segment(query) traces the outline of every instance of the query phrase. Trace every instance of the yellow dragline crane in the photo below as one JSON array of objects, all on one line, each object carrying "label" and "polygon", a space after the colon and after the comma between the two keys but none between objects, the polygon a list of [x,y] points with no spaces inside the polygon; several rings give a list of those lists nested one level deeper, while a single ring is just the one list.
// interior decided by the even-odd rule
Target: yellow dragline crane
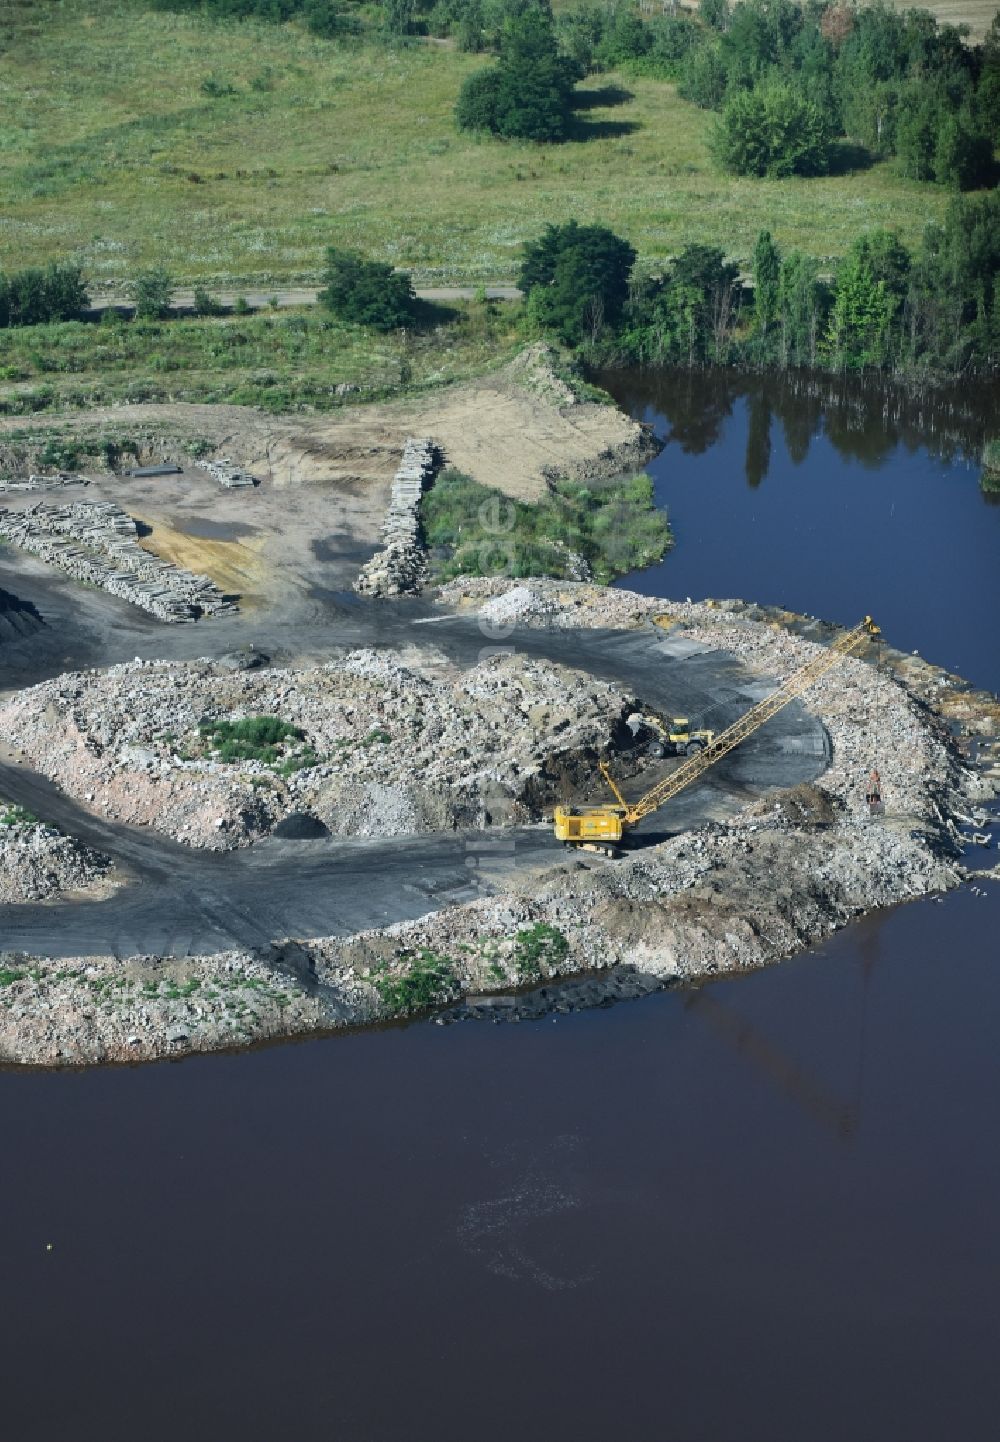
[{"label": "yellow dragline crane", "polygon": [[[586,846],[611,852],[625,832],[680,793],[844,659],[863,649],[869,640],[877,640],[882,632],[869,615],[858,626],[845,634],[792,675],[781,687],[720,733],[635,802],[627,802],[610,773],[607,763],[601,760],[600,769],[617,800],[618,805],[558,806],[554,812],[555,839],[572,846]],[[869,781],[867,798],[872,809],[881,802],[878,774],[874,769]]]}]

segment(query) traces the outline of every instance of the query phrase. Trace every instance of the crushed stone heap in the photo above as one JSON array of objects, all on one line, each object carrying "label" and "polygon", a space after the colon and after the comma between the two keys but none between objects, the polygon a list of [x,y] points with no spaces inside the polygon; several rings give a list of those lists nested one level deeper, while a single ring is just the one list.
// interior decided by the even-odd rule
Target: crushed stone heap
[{"label": "crushed stone heap", "polygon": [[14,819],[0,802],[0,904],[17,904],[47,900],[60,894],[87,890],[102,879],[110,869],[111,861],[89,848],[45,825],[29,820]]},{"label": "crushed stone heap", "polygon": [[[515,656],[493,656],[466,672],[432,676],[413,670],[391,655],[362,649],[337,662],[305,670],[228,671],[221,663],[131,663],[100,671],[68,674],[21,692],[0,708],[0,730],[7,743],[74,797],[112,819],[152,826],[192,845],[224,849],[246,844],[287,817],[309,813],[335,834],[377,836],[530,819],[564,777],[579,781],[634,704],[613,686],[552,663]],[[210,734],[211,724],[274,716],[296,730],[267,757],[231,761]]]}]

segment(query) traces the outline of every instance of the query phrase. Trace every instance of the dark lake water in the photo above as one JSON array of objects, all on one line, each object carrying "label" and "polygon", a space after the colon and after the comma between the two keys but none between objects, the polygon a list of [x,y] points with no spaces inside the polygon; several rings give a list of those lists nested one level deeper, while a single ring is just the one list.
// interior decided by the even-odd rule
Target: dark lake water
[{"label": "dark lake water", "polygon": [[[5,1178],[0,1245],[3,1439],[36,1442],[136,1439],[531,1439],[674,1439],[678,1442],[976,1442],[996,1435],[1000,1330],[1000,1056],[999,887],[990,884],[865,920],[815,953],[761,973],[612,1009],[508,1027],[423,1025],[135,1070],[1,1077]],[[748,435],[762,455],[760,403],[735,385],[684,394],[621,377],[620,393],[672,439],[653,468],[679,542],[662,569],[630,582],[653,593],[751,595],[848,622],[870,609],[893,640],[996,688],[1000,511],[981,501],[975,470],[928,425],[928,448],[907,435],[891,444],[815,407],[793,446],[776,396],[769,401],[770,462],[745,469]]]},{"label": "dark lake water", "polygon": [[677,544],[664,563],[620,582],[649,594],[752,598],[850,625],[869,612],[879,621],[892,645],[920,654],[991,690],[1000,685],[1000,632],[992,620],[1000,614],[1000,497],[988,497],[978,486],[985,415],[1000,431],[1000,391],[983,389],[974,395],[974,410],[889,399],[876,388],[816,381],[820,393],[831,387],[831,399],[765,379],[620,372],[601,379],[631,413],[651,424],[667,445],[650,467],[658,501],[669,509]]}]

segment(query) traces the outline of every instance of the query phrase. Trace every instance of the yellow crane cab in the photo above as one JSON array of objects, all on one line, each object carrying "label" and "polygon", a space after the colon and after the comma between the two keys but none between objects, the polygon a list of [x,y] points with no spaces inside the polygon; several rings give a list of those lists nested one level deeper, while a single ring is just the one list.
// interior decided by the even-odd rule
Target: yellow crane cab
[{"label": "yellow crane cab", "polygon": [[568,846],[583,847],[613,855],[622,839],[624,830],[625,810],[624,806],[598,805],[559,806],[554,809],[554,824],[555,838]]}]

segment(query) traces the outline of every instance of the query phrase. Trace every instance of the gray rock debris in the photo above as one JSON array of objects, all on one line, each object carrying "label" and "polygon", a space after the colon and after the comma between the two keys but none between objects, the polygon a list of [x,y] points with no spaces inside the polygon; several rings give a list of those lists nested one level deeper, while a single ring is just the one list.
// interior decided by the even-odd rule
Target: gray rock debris
[{"label": "gray rock debris", "polygon": [[426,556],[420,520],[420,504],[423,493],[433,474],[436,462],[435,448],[431,440],[408,438],[404,445],[403,457],[392,484],[390,504],[382,530],[384,545],[364,566],[354,584],[354,589],[364,594],[386,596],[420,592],[426,578]]},{"label": "gray rock debris", "polygon": [[0,824],[0,904],[20,904],[49,899],[62,893],[86,890],[105,876],[112,866],[109,860],[86,846],[40,823]]},{"label": "gray rock debris", "polygon": [[184,622],[237,609],[209,578],[174,567],[139,546],[136,525],[130,516],[111,502],[75,502],[61,506],[38,503],[26,510],[0,511],[0,537],[59,567],[78,580],[86,581],[126,600],[166,622]]}]

